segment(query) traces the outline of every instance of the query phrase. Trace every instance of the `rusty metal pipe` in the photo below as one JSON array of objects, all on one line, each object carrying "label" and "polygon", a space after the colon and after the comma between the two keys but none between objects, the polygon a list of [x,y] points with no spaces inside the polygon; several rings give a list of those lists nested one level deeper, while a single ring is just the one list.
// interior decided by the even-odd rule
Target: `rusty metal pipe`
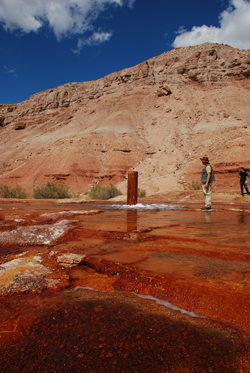
[{"label": "rusty metal pipe", "polygon": [[137,204],[138,186],[138,172],[136,171],[129,171],[128,173],[128,177],[127,194],[127,205],[135,205]]}]

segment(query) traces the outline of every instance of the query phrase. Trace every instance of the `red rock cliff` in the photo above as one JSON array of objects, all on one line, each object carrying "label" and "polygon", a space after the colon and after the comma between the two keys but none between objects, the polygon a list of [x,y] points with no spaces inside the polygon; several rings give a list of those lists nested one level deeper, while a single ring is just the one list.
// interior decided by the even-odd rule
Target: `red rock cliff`
[{"label": "red rock cliff", "polygon": [[35,94],[30,99],[15,105],[0,105],[0,147],[1,151],[0,168],[0,183],[11,185],[19,184],[29,190],[48,181],[65,183],[77,192],[83,193],[96,183],[106,184],[112,182],[125,190],[124,180],[129,169],[134,168],[139,171],[139,186],[147,190],[147,194],[178,189],[183,189],[184,185],[192,180],[199,180],[201,167],[199,156],[207,154],[214,165],[217,189],[224,188],[228,189],[238,187],[237,171],[241,164],[250,169],[250,152],[249,148],[250,126],[250,51],[237,49],[224,45],[206,43],[199,46],[175,49],[148,60],[136,66],[116,72],[96,81],[69,84]]}]

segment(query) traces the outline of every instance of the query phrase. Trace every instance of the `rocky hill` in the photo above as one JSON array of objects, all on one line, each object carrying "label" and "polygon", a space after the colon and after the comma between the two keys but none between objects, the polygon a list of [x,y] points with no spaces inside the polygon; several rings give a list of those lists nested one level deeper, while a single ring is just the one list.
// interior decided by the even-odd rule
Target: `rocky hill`
[{"label": "rocky hill", "polygon": [[238,188],[238,169],[241,164],[250,170],[250,50],[240,50],[224,45],[207,43],[199,46],[175,49],[141,63],[142,64],[113,73],[96,81],[68,84],[35,94],[26,101],[13,105],[0,105],[0,184],[19,185],[29,190],[48,181],[67,184],[74,192],[83,193],[97,183],[104,184],[111,182],[118,185],[124,192],[126,188],[126,175],[128,170],[135,169],[139,171],[139,186],[147,191],[147,195],[183,189],[191,180],[199,180],[201,168],[200,156],[207,155],[214,166],[217,190]]}]

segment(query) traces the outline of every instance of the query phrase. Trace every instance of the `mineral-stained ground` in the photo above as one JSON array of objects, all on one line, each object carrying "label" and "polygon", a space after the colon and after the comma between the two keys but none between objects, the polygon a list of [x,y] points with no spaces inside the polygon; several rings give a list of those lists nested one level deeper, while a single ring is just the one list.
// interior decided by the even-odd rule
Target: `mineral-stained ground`
[{"label": "mineral-stained ground", "polygon": [[249,238],[250,206],[215,203],[212,211],[202,211],[197,203],[171,204],[166,201],[144,201],[140,209],[127,208],[122,202],[96,203],[73,203],[60,201],[0,200],[0,359],[1,373],[18,372],[165,372],[183,373],[192,372],[250,372],[250,249]]}]

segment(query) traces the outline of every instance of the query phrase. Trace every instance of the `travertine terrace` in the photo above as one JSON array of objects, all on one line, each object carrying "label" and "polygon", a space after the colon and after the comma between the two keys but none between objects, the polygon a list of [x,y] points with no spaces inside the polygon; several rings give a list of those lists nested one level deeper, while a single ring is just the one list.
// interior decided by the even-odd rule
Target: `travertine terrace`
[{"label": "travertine terrace", "polygon": [[43,373],[48,372],[98,372],[126,373],[130,371],[157,373],[188,372],[249,373],[250,329],[250,258],[249,235],[250,210],[248,205],[228,205],[215,203],[212,211],[201,211],[195,203],[170,205],[161,198],[157,203],[167,207],[162,210],[143,199],[143,204],[147,209],[124,209],[122,204],[83,202],[77,204],[61,201],[32,200],[20,201],[0,200],[0,358],[1,372]]},{"label": "travertine terrace", "polygon": [[224,45],[206,43],[199,46],[175,49],[143,62],[136,66],[114,73],[95,81],[72,83],[35,94],[30,99],[16,105],[1,105],[0,124],[0,148],[1,152],[0,169],[0,183],[11,185],[19,184],[29,190],[48,181],[66,183],[74,192],[83,193],[96,183],[105,184],[111,182],[118,185],[124,192],[126,172],[133,168],[139,171],[141,187],[147,191],[147,195],[176,190],[183,190],[185,183],[199,179],[200,166],[199,157],[205,154],[209,156],[217,174],[216,189],[235,189],[237,185],[236,174],[240,165],[250,167],[249,135],[250,131],[250,50],[240,50]]}]

